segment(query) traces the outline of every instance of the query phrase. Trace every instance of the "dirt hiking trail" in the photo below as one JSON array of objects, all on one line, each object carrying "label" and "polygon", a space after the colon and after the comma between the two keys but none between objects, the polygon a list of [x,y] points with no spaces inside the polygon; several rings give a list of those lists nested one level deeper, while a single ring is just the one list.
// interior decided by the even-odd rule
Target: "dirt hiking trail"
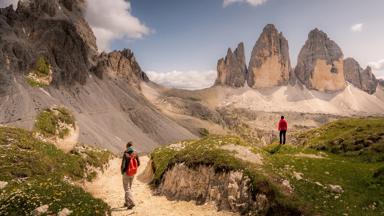
[{"label": "dirt hiking trail", "polygon": [[[151,190],[147,184],[135,178],[133,185],[133,194],[136,202],[136,206],[132,211],[122,207],[124,203],[124,193],[122,183],[122,177],[120,171],[120,167],[121,159],[118,158],[111,160],[108,168],[104,173],[100,175],[92,182],[87,182],[84,186],[86,191],[90,192],[94,196],[102,199],[112,207],[112,216],[125,216],[129,215],[146,216],[234,216],[238,214],[227,212],[217,212],[216,208],[211,205],[205,205],[197,206],[194,202],[174,201],[170,201],[165,198],[166,197],[153,195]],[[138,176],[143,173],[149,160],[147,156],[140,157],[142,165],[140,166]]]}]

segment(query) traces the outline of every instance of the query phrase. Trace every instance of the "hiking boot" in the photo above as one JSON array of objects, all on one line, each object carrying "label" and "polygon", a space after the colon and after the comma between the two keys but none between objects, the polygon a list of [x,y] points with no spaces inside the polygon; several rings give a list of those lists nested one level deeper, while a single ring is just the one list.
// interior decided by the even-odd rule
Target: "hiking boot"
[{"label": "hiking boot", "polygon": [[130,210],[134,208],[136,206],[133,204],[129,206],[128,205],[127,209]]}]

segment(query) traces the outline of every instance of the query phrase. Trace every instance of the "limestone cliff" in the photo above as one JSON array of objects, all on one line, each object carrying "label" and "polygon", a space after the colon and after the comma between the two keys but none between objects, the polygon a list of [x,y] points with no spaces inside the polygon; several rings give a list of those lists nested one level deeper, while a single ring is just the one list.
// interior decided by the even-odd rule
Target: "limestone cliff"
[{"label": "limestone cliff", "polygon": [[143,81],[147,82],[149,79],[145,73],[144,73],[136,60],[132,51],[128,49],[125,49],[121,51],[114,51],[110,53],[103,53],[99,56],[97,65],[91,70],[101,79],[105,76],[103,75],[106,74],[113,77],[117,77],[125,79],[129,84],[139,86],[140,82]]},{"label": "limestone cliff", "polygon": [[372,71],[371,67],[368,66],[364,71],[363,69],[361,76],[362,90],[363,90],[370,94],[374,94],[379,83],[375,76],[372,72]]},{"label": "limestone cliff", "polygon": [[309,33],[308,38],[299,55],[297,65],[295,69],[295,73],[299,81],[300,81],[310,89],[322,91],[337,91],[345,88],[344,66],[343,59],[343,53],[339,46],[327,36],[327,34],[317,29],[314,29]]},{"label": "limestone cliff", "polygon": [[372,72],[372,70],[369,66],[365,69],[361,68],[360,64],[354,59],[352,58],[348,58],[344,60],[344,72],[346,81],[347,81],[356,87],[363,90],[370,94],[372,94],[376,92],[377,84],[378,86],[378,81]]},{"label": "limestone cliff", "polygon": [[253,49],[248,69],[249,73],[247,79],[249,86],[255,88],[264,88],[276,86],[285,85],[288,83],[291,72],[291,66],[289,54],[289,49],[288,42],[281,32],[279,33],[275,26],[269,23],[264,29],[261,35],[257,41]]},{"label": "limestone cliff", "polygon": [[53,82],[56,84],[73,84],[74,82],[85,83],[88,75],[88,71],[92,64],[97,53],[96,40],[90,28],[84,19],[82,14],[83,12],[84,2],[79,0],[31,0],[27,1],[20,1],[16,11],[10,6],[6,8],[0,9],[0,68],[3,80],[10,79],[10,73],[25,74],[34,67],[36,60],[40,57],[45,57],[53,69]]},{"label": "limestone cliff", "polygon": [[243,43],[240,43],[234,52],[229,48],[226,57],[219,60],[217,64],[217,69],[218,75],[214,85],[220,85],[233,87],[237,88],[239,87],[243,87],[245,83],[247,71],[245,62],[244,45]]}]

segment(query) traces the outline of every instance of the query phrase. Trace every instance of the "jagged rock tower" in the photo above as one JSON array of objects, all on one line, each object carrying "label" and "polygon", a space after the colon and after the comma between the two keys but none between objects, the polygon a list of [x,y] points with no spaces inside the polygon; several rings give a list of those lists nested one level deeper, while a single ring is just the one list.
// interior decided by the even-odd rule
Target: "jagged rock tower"
[{"label": "jagged rock tower", "polygon": [[218,75],[214,85],[221,85],[233,87],[237,88],[239,87],[243,87],[245,83],[247,71],[245,61],[245,57],[244,44],[241,42],[233,53],[229,47],[226,57],[219,60],[217,64],[217,69]]},{"label": "jagged rock tower", "polygon": [[335,42],[328,38],[327,34],[317,29],[315,29],[310,32],[307,40],[300,52],[297,65],[295,69],[295,73],[297,77],[307,88],[322,91],[337,91],[345,88],[344,66],[343,61],[343,54],[339,46]]},{"label": "jagged rock tower", "polygon": [[379,82],[376,78],[372,72],[372,68],[368,66],[365,70],[360,65],[355,59],[351,58],[348,58],[344,60],[344,69],[345,77],[346,81],[347,81],[358,88],[363,90],[370,94],[376,93],[376,89]]},{"label": "jagged rock tower", "polygon": [[248,74],[247,81],[249,86],[255,88],[265,88],[284,85],[288,83],[292,69],[291,68],[289,53],[289,49],[288,42],[281,32],[279,32],[274,25],[268,24],[264,29],[262,33],[256,43],[253,49],[248,69]]}]

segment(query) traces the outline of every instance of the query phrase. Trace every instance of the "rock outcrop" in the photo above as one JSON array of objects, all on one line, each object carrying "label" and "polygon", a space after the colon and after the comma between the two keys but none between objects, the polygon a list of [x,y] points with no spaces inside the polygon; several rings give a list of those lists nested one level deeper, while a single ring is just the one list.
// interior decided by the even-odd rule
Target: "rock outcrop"
[{"label": "rock outcrop", "polygon": [[343,58],[343,54],[341,49],[335,42],[328,38],[327,34],[317,29],[315,29],[310,32],[307,40],[300,52],[297,65],[295,69],[295,73],[299,81],[300,81],[308,87],[306,88],[322,91],[337,91],[345,88],[345,83]]},{"label": "rock outcrop", "polygon": [[96,66],[92,70],[101,80],[104,76],[104,74],[114,77],[118,77],[127,80],[128,83],[132,85],[138,85],[142,81],[148,82],[150,80],[145,73],[144,73],[136,60],[132,51],[128,49],[125,49],[121,51],[114,51],[110,53],[106,54],[107,53],[102,53],[98,58],[98,62]]},{"label": "rock outcrop", "polygon": [[288,42],[281,32],[279,33],[275,26],[269,23],[264,29],[260,37],[257,41],[253,49],[248,69],[248,74],[247,81],[249,86],[255,88],[266,88],[276,86],[285,85],[288,83],[291,72],[291,66],[289,54],[289,49]]},{"label": "rock outcrop", "polygon": [[371,67],[368,66],[364,71],[363,69],[361,76],[362,86],[362,90],[363,90],[370,94],[374,94],[375,93],[379,82],[378,81],[372,71]]},{"label": "rock outcrop", "polygon": [[378,82],[381,87],[384,87],[384,79],[379,79]]},{"label": "rock outcrop", "polygon": [[347,81],[356,87],[363,90],[370,94],[376,93],[376,89],[379,81],[376,78],[372,72],[372,70],[369,66],[365,69],[363,69],[355,59],[351,58],[348,58],[344,60],[344,72],[346,81]]},{"label": "rock outcrop", "polygon": [[344,70],[345,80],[347,81],[356,87],[361,89],[362,87],[361,78],[361,74],[363,70],[359,64],[355,59],[351,58],[348,58],[344,60]]},{"label": "rock outcrop", "polygon": [[[83,13],[84,1],[78,0],[30,0],[26,1],[20,1],[16,10],[11,6],[0,10],[0,65],[1,73],[7,73],[15,72],[19,74],[26,74],[34,67],[35,63],[39,57],[44,57],[52,67],[53,75],[53,82],[57,84],[71,84],[75,82],[85,83],[90,68],[97,53],[96,40],[90,28],[83,17]],[[5,74],[4,77],[10,76]]]},{"label": "rock outcrop", "polygon": [[299,210],[286,208],[282,206],[275,200],[275,196],[267,182],[260,184],[260,188],[257,189],[257,193],[253,194],[250,188],[251,180],[240,171],[222,172],[216,172],[213,167],[201,166],[191,169],[183,164],[178,164],[164,174],[163,180],[157,190],[159,194],[165,195],[168,199],[175,200],[195,201],[199,204],[210,203],[214,203],[219,210],[224,210],[243,213],[252,212],[252,215],[279,215],[284,212],[285,215],[301,215]]},{"label": "rock outcrop", "polygon": [[241,42],[233,53],[229,47],[226,57],[219,60],[217,64],[217,68],[218,76],[215,82],[215,85],[220,85],[233,87],[237,88],[239,87],[243,87],[245,83],[247,71],[245,61],[244,44]]}]

